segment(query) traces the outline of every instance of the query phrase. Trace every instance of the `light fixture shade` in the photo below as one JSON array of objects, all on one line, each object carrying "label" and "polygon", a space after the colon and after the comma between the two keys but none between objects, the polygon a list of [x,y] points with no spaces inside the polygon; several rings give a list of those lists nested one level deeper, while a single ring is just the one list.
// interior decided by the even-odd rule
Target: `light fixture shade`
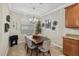
[{"label": "light fixture shade", "polygon": [[33,16],[33,22],[37,21],[36,20],[35,16]]},{"label": "light fixture shade", "polygon": [[38,19],[36,18],[34,18],[34,22],[38,22]]},{"label": "light fixture shade", "polygon": [[32,22],[38,22],[38,19],[36,18],[30,18],[29,21]]},{"label": "light fixture shade", "polygon": [[31,18],[28,20],[31,22],[34,20]]}]

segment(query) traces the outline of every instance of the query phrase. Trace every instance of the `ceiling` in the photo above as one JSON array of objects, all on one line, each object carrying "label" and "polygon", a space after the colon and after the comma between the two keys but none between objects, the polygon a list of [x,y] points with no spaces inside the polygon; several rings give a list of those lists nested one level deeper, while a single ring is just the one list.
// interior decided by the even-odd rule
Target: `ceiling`
[{"label": "ceiling", "polygon": [[[12,12],[13,11],[24,14],[25,15],[33,16],[33,13],[36,17],[40,17],[44,15],[50,11],[51,11],[66,4],[68,3],[11,3],[9,4],[9,8]],[[35,8],[34,10],[32,9]]]}]

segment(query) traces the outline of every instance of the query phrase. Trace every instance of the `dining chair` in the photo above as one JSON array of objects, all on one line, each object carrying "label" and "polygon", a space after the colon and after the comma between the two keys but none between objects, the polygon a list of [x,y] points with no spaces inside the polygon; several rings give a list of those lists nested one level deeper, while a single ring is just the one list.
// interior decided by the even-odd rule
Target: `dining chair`
[{"label": "dining chair", "polygon": [[[30,38],[31,40],[32,36],[27,36],[27,35],[24,35],[24,39],[25,39],[25,49],[27,47],[28,39]],[[28,37],[30,37],[28,38]]]},{"label": "dining chair", "polygon": [[[28,39],[28,36],[27,35],[24,36],[25,42],[25,47],[27,47]],[[31,39],[32,37],[33,36],[29,36]]]},{"label": "dining chair", "polygon": [[25,41],[25,49],[27,46],[27,37],[26,36],[24,37]]},{"label": "dining chair", "polygon": [[42,52],[43,52],[43,56],[45,52],[46,54],[46,52],[50,54],[51,56],[50,51],[50,40],[44,40],[42,45],[37,48]]},{"label": "dining chair", "polygon": [[32,56],[32,52],[37,46],[33,43],[32,42],[28,37],[26,40],[27,44],[26,42],[27,46],[27,54],[29,49],[30,51],[31,49],[31,54]]}]

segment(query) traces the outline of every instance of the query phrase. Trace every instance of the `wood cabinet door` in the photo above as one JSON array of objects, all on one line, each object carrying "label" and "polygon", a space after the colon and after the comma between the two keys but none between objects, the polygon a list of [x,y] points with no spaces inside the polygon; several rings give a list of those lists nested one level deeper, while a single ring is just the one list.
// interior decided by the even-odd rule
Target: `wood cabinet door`
[{"label": "wood cabinet door", "polygon": [[79,16],[79,4],[75,4],[75,5],[70,6],[66,8],[65,9],[65,20],[66,24],[65,22],[66,26],[66,27],[73,28],[79,27],[79,18],[78,20]]},{"label": "wood cabinet door", "polygon": [[63,53],[66,55],[72,55],[73,54],[72,50],[72,46],[70,46],[70,44],[68,40],[68,38],[64,38],[63,45]]},{"label": "wood cabinet door", "polygon": [[78,45],[79,47],[79,42],[74,39],[66,38],[64,38],[63,43],[63,51],[65,55],[74,56],[79,56],[79,48]]},{"label": "wood cabinet door", "polygon": [[78,46],[77,46],[73,44],[67,43],[68,44],[63,44],[65,45],[64,48],[64,52],[66,55],[73,56],[78,56],[79,55],[78,50]]}]

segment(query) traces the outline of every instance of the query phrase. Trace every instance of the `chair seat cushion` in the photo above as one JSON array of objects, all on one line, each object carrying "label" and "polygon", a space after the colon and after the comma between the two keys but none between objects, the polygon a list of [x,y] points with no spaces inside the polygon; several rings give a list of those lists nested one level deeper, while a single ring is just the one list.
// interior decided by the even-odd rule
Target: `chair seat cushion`
[{"label": "chair seat cushion", "polygon": [[38,47],[39,50],[43,52],[46,52],[50,49],[46,49],[42,47]]}]

